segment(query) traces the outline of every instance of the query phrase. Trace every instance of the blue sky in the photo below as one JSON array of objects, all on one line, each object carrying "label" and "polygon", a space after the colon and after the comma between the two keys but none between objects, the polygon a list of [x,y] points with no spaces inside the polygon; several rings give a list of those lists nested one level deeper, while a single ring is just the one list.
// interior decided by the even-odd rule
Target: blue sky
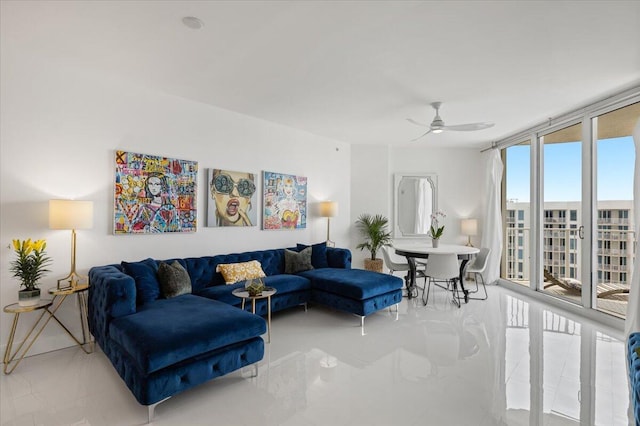
[{"label": "blue sky", "polygon": [[[633,179],[635,152],[632,136],[625,137],[599,140],[597,147],[597,158],[598,178],[597,182],[598,200],[633,200]],[[544,201],[577,201],[581,199],[581,142],[576,142],[549,144],[544,146],[545,170],[544,184],[545,190]],[[529,202],[530,188],[530,146],[512,146],[508,150],[506,167],[507,179],[507,199],[517,199],[521,202]]]}]

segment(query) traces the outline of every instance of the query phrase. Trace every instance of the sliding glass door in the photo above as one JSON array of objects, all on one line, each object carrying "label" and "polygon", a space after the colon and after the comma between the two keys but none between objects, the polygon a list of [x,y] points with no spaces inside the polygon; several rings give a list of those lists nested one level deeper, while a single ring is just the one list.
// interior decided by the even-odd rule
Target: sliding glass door
[{"label": "sliding glass door", "polygon": [[633,182],[635,151],[632,133],[640,118],[639,94],[629,100],[591,111],[587,108],[565,124],[531,130],[529,137],[516,138],[502,152],[505,169],[503,187],[504,247],[500,277],[520,286],[591,309],[625,318],[637,240],[633,220]]},{"label": "sliding glass door", "polygon": [[594,256],[596,260],[594,279],[595,301],[596,309],[621,317],[625,316],[636,245],[633,217],[633,182],[635,151],[632,135],[633,125],[640,117],[640,103],[636,103],[593,118],[593,126],[596,131],[596,195],[597,217],[594,242]]},{"label": "sliding glass door", "polygon": [[584,279],[581,272],[582,237],[584,232],[582,194],[583,177],[582,168],[582,122],[553,131],[539,138],[542,149],[542,182],[541,237],[542,256],[541,263],[543,280],[541,290],[549,294],[577,303],[581,303],[581,294]]}]

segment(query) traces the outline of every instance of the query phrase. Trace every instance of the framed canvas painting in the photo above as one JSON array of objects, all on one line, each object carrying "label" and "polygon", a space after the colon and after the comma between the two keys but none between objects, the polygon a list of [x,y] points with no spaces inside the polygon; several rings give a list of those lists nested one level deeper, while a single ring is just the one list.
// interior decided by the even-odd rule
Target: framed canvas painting
[{"label": "framed canvas painting", "polygon": [[116,166],[114,199],[114,234],[143,234],[176,232],[181,233],[195,231],[197,222],[197,176],[198,166],[197,162],[116,150],[115,161]]},{"label": "framed canvas painting", "polygon": [[293,175],[264,171],[263,174],[263,229],[267,230],[284,229],[302,229],[306,228],[307,205],[307,178]]},{"label": "framed canvas painting", "polygon": [[257,197],[255,174],[246,172],[241,172],[218,169],[209,169],[208,177],[209,187],[207,226],[212,227],[235,226],[255,226],[257,222],[257,215],[256,211]]}]

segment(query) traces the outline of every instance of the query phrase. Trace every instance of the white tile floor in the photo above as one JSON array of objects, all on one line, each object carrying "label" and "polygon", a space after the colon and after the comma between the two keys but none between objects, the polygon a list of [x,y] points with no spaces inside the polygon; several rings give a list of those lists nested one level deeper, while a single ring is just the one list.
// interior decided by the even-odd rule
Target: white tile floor
[{"label": "white tile floor", "polygon": [[[173,397],[157,407],[155,425],[475,425],[625,425],[628,402],[623,343],[613,336],[619,333],[498,287],[490,287],[488,301],[472,301],[458,310],[440,288],[426,308],[416,301],[403,300],[397,313],[385,310],[367,318],[363,335],[357,317],[315,306],[305,312],[300,308],[274,314],[271,344],[267,346],[258,377],[250,378],[250,369],[233,373]],[[11,375],[1,377],[1,425],[137,425],[146,423],[147,409],[137,403],[102,352],[86,355],[76,347],[28,358]]]}]

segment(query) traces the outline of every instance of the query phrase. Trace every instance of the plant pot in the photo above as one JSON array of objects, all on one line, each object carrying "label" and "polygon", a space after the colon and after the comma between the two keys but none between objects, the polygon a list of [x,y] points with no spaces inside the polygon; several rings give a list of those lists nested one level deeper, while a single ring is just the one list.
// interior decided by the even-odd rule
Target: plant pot
[{"label": "plant pot", "polygon": [[438,248],[439,244],[439,239],[432,239],[432,247],[434,248]]},{"label": "plant pot", "polygon": [[19,306],[32,306],[37,305],[40,299],[40,289],[36,289],[32,290],[20,290],[18,294],[19,298],[18,302]]},{"label": "plant pot", "polygon": [[365,270],[373,271],[378,272],[382,272],[383,270],[383,260],[381,259],[377,259],[373,260],[369,258],[364,259],[364,264]]},{"label": "plant pot", "polygon": [[261,296],[265,286],[262,280],[258,279],[251,279],[246,282],[245,287],[245,288],[251,297]]}]

